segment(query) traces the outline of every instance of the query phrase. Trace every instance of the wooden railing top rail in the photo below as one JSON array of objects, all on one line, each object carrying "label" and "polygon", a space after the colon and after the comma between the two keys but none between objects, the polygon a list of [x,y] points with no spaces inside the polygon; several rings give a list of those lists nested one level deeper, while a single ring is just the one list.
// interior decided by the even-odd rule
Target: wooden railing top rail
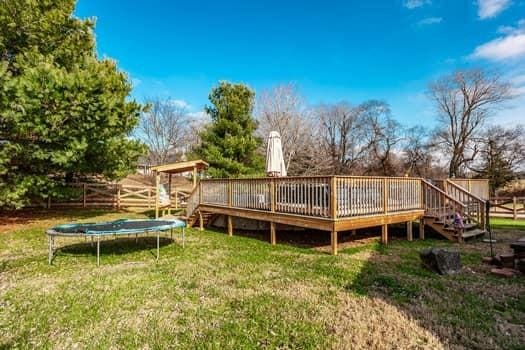
[{"label": "wooden railing top rail", "polygon": [[473,198],[478,201],[484,204],[485,202],[485,200],[468,191],[468,190],[457,184],[447,179],[446,181],[448,187],[449,185],[457,189],[462,192],[466,195]]},{"label": "wooden railing top rail", "polygon": [[433,189],[442,195],[449,200],[455,203],[464,208],[466,208],[466,205],[449,195],[445,192],[429,182],[423,179],[421,179],[422,183]]},{"label": "wooden railing top rail", "polygon": [[491,201],[496,200],[513,200],[514,198],[518,199],[516,200],[525,199],[525,196],[497,196],[495,197],[490,197],[490,199]]},{"label": "wooden railing top rail", "polygon": [[382,176],[365,176],[343,175],[314,175],[312,176],[297,176],[275,177],[254,177],[232,178],[223,178],[203,179],[200,181],[238,181],[261,180],[285,180],[304,179],[325,178],[323,179],[332,178],[346,178],[369,179],[391,179],[414,180],[423,180],[419,177],[404,177]]}]

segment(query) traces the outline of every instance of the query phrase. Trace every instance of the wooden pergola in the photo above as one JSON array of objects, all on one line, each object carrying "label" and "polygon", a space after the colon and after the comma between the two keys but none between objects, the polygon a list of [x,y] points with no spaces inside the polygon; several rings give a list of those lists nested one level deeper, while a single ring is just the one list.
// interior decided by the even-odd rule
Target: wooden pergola
[{"label": "wooden pergola", "polygon": [[172,180],[172,174],[178,174],[192,171],[193,185],[193,190],[197,185],[197,177],[199,173],[208,168],[209,164],[202,160],[192,160],[194,161],[189,161],[166,164],[155,166],[150,169],[155,173],[156,183],[156,188],[155,211],[155,217],[158,218],[159,216],[159,192],[161,172],[168,174],[168,193],[171,198]]}]

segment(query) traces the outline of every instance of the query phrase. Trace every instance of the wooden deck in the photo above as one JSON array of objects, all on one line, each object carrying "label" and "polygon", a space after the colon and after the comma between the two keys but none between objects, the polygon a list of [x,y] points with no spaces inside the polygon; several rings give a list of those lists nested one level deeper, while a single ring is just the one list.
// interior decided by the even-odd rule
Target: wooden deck
[{"label": "wooden deck", "polygon": [[[407,222],[407,239],[412,240],[412,222],[419,219],[422,224],[432,218],[446,228],[449,227],[451,213],[459,211],[467,218],[475,217],[478,222],[482,221],[482,200],[476,198],[476,207],[464,204],[461,200],[472,202],[472,196],[462,188],[456,185],[449,185],[459,199],[420,178],[328,176],[313,177],[260,178],[248,179],[224,179],[202,180],[188,199],[187,213],[190,225],[199,222],[202,229],[204,223],[203,215],[210,214],[226,215],[229,235],[233,234],[232,216],[268,222],[270,223],[271,243],[275,245],[276,239],[275,224],[283,224],[327,231],[331,233],[333,254],[337,254],[337,240],[338,232],[376,226],[382,226],[382,242],[388,243],[388,224]],[[447,238],[454,239],[454,233],[444,231]],[[420,236],[424,236],[424,232],[420,231]],[[461,241],[459,237],[455,239]]]}]

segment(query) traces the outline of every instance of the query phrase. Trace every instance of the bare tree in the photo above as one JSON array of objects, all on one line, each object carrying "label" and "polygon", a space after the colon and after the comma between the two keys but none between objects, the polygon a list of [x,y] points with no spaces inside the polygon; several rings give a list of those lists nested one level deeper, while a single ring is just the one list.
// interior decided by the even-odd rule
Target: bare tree
[{"label": "bare tree", "polygon": [[336,174],[359,174],[363,172],[363,163],[367,156],[373,141],[371,134],[370,124],[366,120],[365,115],[366,109],[365,105],[354,107],[344,101],[335,105],[321,105],[315,109],[315,115],[319,122],[319,132],[326,159],[329,160],[330,165],[327,171]]},{"label": "bare tree", "polygon": [[402,149],[404,168],[404,175],[409,176],[416,176],[426,178],[441,178],[445,176],[442,168],[436,161],[433,156],[434,152],[429,137],[428,131],[422,126],[415,126],[406,129],[405,132]]},{"label": "bare tree", "polygon": [[522,124],[508,129],[501,126],[491,126],[484,130],[481,138],[480,147],[480,159],[469,168],[481,177],[490,179],[491,191],[493,196],[497,189],[503,186],[515,177],[517,172],[525,165],[525,129]]},{"label": "bare tree", "polygon": [[429,96],[434,101],[438,115],[439,126],[436,132],[437,143],[450,158],[448,169],[450,178],[464,175],[467,165],[475,159],[479,150],[478,139],[481,129],[494,110],[501,107],[503,103],[512,97],[510,84],[502,81],[498,75],[490,74],[482,70],[471,70],[467,71],[460,71],[429,84]]},{"label": "bare tree", "polygon": [[308,158],[308,152],[313,144],[312,125],[308,111],[302,98],[293,84],[286,84],[277,86],[269,90],[262,92],[257,102],[256,111],[256,115],[259,123],[258,134],[265,141],[271,131],[278,131],[281,136],[284,157],[288,173],[297,175],[301,174],[309,168],[308,166],[304,167],[305,164],[294,164],[296,160]]},{"label": "bare tree", "polygon": [[154,99],[147,102],[149,106],[148,110],[143,113],[137,131],[137,136],[143,140],[149,148],[149,161],[154,164],[162,164],[176,159],[187,150],[185,142],[188,136],[188,124],[189,118],[187,110],[185,106],[172,100],[166,100]]},{"label": "bare tree", "polygon": [[371,100],[365,103],[360,107],[365,121],[369,126],[371,142],[367,173],[388,176],[392,176],[399,175],[400,170],[400,166],[397,154],[397,149],[403,138],[402,128],[401,124],[392,117],[389,105],[382,101]]}]

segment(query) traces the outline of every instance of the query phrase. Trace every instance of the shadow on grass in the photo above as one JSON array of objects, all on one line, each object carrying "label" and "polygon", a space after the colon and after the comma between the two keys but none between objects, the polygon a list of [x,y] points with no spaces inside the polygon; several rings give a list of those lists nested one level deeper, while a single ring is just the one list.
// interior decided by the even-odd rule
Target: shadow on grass
[{"label": "shadow on grass", "polygon": [[[392,306],[423,329],[428,331],[445,347],[484,348],[500,348],[519,349],[521,343],[520,322],[513,321],[525,315],[525,310],[512,309],[510,305],[525,305],[525,297],[520,295],[520,280],[502,280],[492,276],[489,267],[481,264],[481,257],[489,254],[489,247],[479,239],[471,240],[461,245],[447,240],[427,228],[425,241],[417,239],[418,227],[416,223],[413,228],[415,241],[407,242],[405,225],[389,225],[390,244],[386,246],[379,243],[380,227],[358,230],[356,236],[349,232],[339,233],[339,251],[346,261],[364,262],[356,276],[349,279],[347,274],[337,272],[345,267],[333,262],[342,262],[340,258],[311,264],[310,270],[317,269],[348,293],[352,295],[379,299]],[[420,261],[419,252],[428,247],[443,247],[460,251],[464,269],[460,274],[449,276],[440,276],[426,269]],[[330,253],[330,234],[326,232],[308,230],[304,231],[277,231],[277,243],[303,248],[313,248]],[[234,236],[241,236],[269,242],[269,231],[248,231],[234,230]],[[513,237],[505,238],[497,234],[501,240],[497,252],[503,251]],[[406,325],[398,324],[393,327],[405,335]],[[224,229],[213,229],[217,234],[224,233]],[[502,333],[499,328],[512,322]]]},{"label": "shadow on grass", "polygon": [[0,211],[0,230],[3,226],[7,227],[11,225],[26,225],[44,220],[54,221],[61,220],[65,221],[72,220],[83,220],[107,214],[118,213],[116,210],[98,209],[81,209],[83,210],[75,209],[21,209],[23,210],[4,211]]},{"label": "shadow on grass", "polygon": [[[139,237],[136,241],[135,238],[121,237],[114,239],[111,237],[100,241],[100,254],[102,258],[105,255],[124,255],[140,251],[151,250],[157,248],[157,237],[147,236],[149,237]],[[61,256],[96,256],[96,240],[93,240],[93,244],[89,238],[83,243],[78,243],[68,244],[62,240],[61,245],[57,250],[56,255]],[[161,236],[159,239],[159,248],[179,242],[176,238],[165,237]],[[155,255],[157,253],[151,252]]]},{"label": "shadow on grass", "polygon": [[[331,251],[331,236],[329,232],[325,231],[311,229],[281,230],[278,229],[276,233],[277,243],[301,248],[310,248],[330,253]],[[351,231],[343,231],[338,233],[338,244],[339,250],[364,245],[369,245],[378,242],[381,235],[381,226],[356,230],[355,233]],[[270,242],[270,234],[269,229],[263,230],[246,230],[234,228],[233,235],[255,239],[265,242]],[[398,225],[394,224],[389,226],[389,237],[396,239],[406,239],[406,230],[403,224]],[[226,234],[225,229],[220,227],[208,227],[206,230],[222,234]],[[440,236],[429,233],[430,238],[440,238]],[[417,232],[417,225],[415,225],[414,232]]]},{"label": "shadow on grass", "polygon": [[[514,308],[510,305],[525,305],[525,296],[521,277],[506,280],[492,276],[490,272],[491,266],[481,264],[481,257],[489,254],[489,246],[480,239],[471,240],[460,244],[441,239],[429,238],[424,240],[416,240],[409,242],[400,237],[394,238],[388,246],[373,246],[368,250],[372,252],[356,278],[343,286],[346,291],[355,295],[379,298],[417,322],[419,326],[430,332],[446,347],[478,348],[482,349],[497,348],[515,349],[522,348],[523,335],[520,330],[523,320],[516,323],[515,319],[525,316],[525,309]],[[419,255],[419,251],[431,247],[441,247],[460,251],[463,267],[462,271],[456,275],[441,276],[429,270],[422,265]],[[515,233],[507,235],[499,235],[501,240],[496,250],[502,251],[514,237]],[[349,248],[341,253],[357,254],[359,249]],[[500,331],[504,325],[505,332]]]}]

